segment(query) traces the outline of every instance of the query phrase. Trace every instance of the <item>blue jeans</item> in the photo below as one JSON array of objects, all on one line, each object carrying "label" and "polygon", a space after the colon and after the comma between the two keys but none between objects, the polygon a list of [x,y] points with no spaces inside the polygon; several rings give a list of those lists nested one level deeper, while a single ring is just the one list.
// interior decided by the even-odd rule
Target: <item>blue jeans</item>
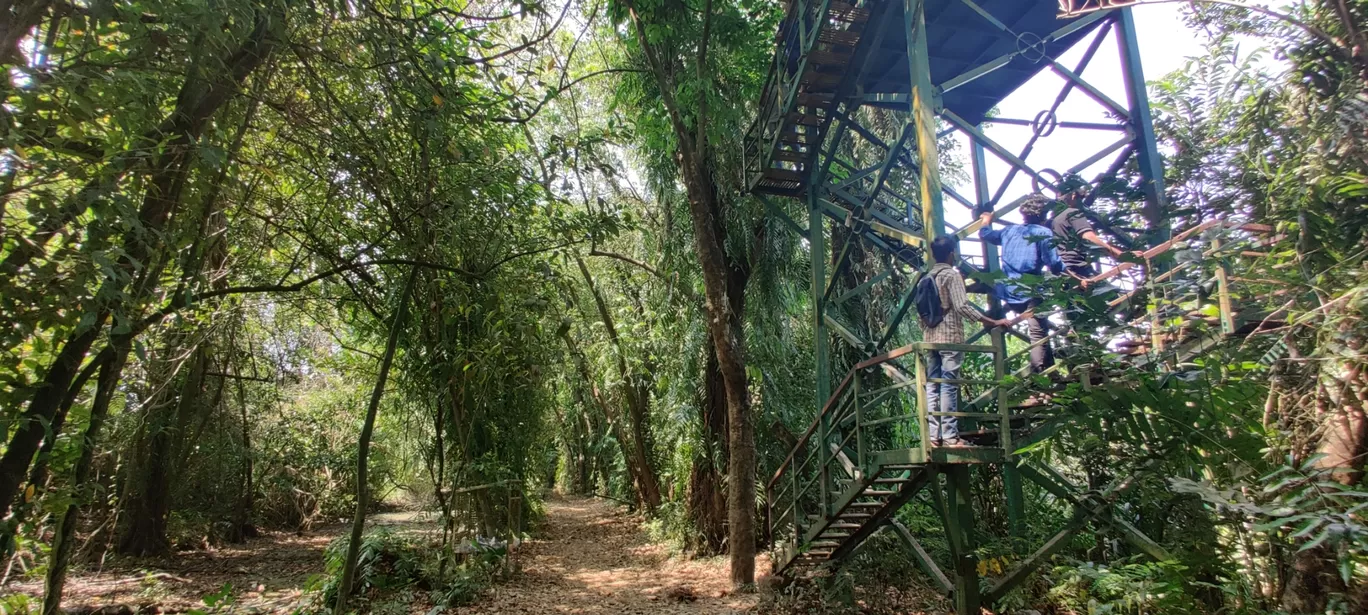
[{"label": "blue jeans", "polygon": [[[958,437],[958,429],[957,418],[950,416],[932,416],[931,412],[957,412],[959,400],[959,385],[954,383],[927,382],[926,387],[929,432],[925,441],[929,443]],[[927,379],[960,379],[960,370],[965,354],[960,351],[930,351],[927,356]]]}]

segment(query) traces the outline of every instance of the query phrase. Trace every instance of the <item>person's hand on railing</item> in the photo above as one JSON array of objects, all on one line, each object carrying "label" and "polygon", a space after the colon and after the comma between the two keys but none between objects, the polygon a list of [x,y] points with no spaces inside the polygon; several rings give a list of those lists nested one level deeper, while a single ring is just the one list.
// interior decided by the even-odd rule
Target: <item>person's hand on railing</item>
[{"label": "person's hand on railing", "polygon": [[984,315],[979,319],[983,326],[987,329],[1004,328],[1012,326],[1013,322],[1006,319],[997,319]]}]

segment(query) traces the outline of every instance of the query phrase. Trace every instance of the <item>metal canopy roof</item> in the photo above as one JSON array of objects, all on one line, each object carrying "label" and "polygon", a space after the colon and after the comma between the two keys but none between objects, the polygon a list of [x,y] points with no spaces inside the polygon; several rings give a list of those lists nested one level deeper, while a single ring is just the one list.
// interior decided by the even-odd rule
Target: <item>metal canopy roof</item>
[{"label": "metal canopy roof", "polygon": [[[1090,16],[1061,19],[1057,17],[1058,0],[926,0],[927,41],[932,82],[941,89],[951,80],[997,59],[1012,55],[1007,64],[943,94],[944,107],[972,124],[980,123],[996,104],[1049,64],[1043,58],[1056,56],[1101,23]],[[879,24],[872,24],[864,38],[873,40],[876,28],[886,28],[879,49],[872,50],[871,66],[859,89],[866,94],[908,94],[911,84],[903,3],[895,1],[889,16]],[[1050,36],[1071,24],[1082,25],[1057,38]]]}]

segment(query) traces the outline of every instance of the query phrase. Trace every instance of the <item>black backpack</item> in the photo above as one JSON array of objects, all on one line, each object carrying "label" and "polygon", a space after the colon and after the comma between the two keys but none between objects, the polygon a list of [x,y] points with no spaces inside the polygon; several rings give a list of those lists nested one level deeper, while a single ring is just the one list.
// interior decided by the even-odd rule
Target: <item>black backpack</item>
[{"label": "black backpack", "polygon": [[944,320],[945,314],[934,275],[927,273],[922,275],[914,288],[913,299],[918,314],[926,328],[936,328]]}]

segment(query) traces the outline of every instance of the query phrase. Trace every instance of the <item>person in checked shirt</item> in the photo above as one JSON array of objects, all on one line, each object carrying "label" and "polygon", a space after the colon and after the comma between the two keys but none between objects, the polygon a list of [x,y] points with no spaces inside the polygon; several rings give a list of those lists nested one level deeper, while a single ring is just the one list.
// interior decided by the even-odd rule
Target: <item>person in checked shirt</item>
[{"label": "person in checked shirt", "polygon": [[[945,318],[936,326],[928,327],[921,321],[923,341],[928,343],[963,344],[965,340],[964,320],[977,321],[988,327],[1004,326],[1006,322],[992,318],[980,312],[967,301],[964,278],[955,265],[958,261],[958,241],[955,237],[943,235],[932,241],[931,252],[935,263],[927,274],[935,283]],[[960,378],[960,369],[964,359],[964,351],[932,350],[927,355],[927,380],[955,380]],[[928,442],[935,442],[938,446],[961,447],[969,445],[959,435],[957,418],[951,416],[928,416]],[[958,411],[959,395],[959,384],[947,382],[926,382],[928,411],[947,413]]]}]

